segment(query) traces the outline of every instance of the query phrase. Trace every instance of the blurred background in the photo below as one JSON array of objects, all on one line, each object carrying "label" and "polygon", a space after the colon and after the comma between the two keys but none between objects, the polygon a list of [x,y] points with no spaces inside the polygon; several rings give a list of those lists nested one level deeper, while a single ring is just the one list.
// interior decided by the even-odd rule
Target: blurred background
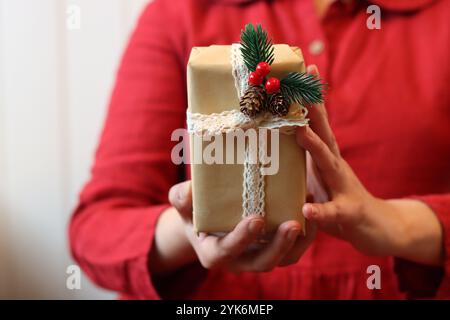
[{"label": "blurred background", "polygon": [[87,178],[121,54],[142,8],[150,0],[0,0],[0,299],[89,299],[114,298],[115,294],[93,287],[86,278],[81,278],[81,290],[70,290],[66,288],[67,267],[74,263],[70,257],[66,235],[68,221],[81,187]]}]

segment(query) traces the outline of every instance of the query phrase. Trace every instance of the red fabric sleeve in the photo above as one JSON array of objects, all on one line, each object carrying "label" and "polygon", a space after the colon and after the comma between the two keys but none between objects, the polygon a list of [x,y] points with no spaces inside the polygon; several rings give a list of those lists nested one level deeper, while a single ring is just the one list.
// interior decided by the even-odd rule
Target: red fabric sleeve
[{"label": "red fabric sleeve", "polygon": [[79,203],[72,218],[69,228],[70,245],[73,256],[80,266],[96,284],[119,292],[124,295],[140,298],[160,298],[151,281],[147,259],[152,243],[156,222],[161,212],[168,207],[167,194],[170,186],[183,179],[184,167],[175,167],[170,158],[171,150],[174,144],[169,137],[175,128],[184,128],[186,106],[184,73],[181,62],[174,53],[175,46],[167,35],[171,22],[167,14],[166,1],[157,1],[150,4],[143,13],[133,34],[119,69],[106,120],[90,180],[81,193]]},{"label": "red fabric sleeve", "polygon": [[435,194],[437,195],[414,196],[410,198],[422,201],[428,205],[435,213],[441,224],[443,231],[444,267],[435,267],[422,265],[401,259],[395,259],[395,270],[398,276],[400,289],[406,293],[408,298],[430,298],[434,297],[444,299],[450,299],[450,194]]}]

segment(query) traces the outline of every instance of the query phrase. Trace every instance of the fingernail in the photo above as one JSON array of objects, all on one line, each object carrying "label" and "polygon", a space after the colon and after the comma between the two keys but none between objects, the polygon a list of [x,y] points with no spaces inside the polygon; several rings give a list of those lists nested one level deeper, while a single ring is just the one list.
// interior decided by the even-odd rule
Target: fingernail
[{"label": "fingernail", "polygon": [[183,199],[188,195],[190,187],[190,183],[186,182],[182,184],[178,190],[178,199]]},{"label": "fingernail", "polygon": [[250,233],[255,234],[260,234],[263,228],[263,224],[264,224],[262,220],[258,219],[254,219],[250,221],[248,228]]},{"label": "fingernail", "polygon": [[290,230],[289,231],[287,234],[287,238],[291,241],[295,241],[300,232],[300,229],[294,228]]},{"label": "fingernail", "polygon": [[313,206],[310,204],[305,204],[303,207],[303,214],[307,220],[308,219],[314,218],[314,217],[316,213],[314,206]]}]

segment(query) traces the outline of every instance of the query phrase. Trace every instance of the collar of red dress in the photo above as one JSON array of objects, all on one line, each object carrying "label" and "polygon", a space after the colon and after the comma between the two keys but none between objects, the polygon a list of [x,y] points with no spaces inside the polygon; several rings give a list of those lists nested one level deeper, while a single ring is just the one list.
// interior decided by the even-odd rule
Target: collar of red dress
[{"label": "collar of red dress", "polygon": [[[388,10],[397,11],[414,11],[419,10],[426,7],[434,2],[438,0],[372,0],[368,2],[370,2]],[[260,0],[214,0],[215,2],[226,3],[242,4],[251,2]],[[340,0],[345,1],[346,0]],[[353,1],[359,1],[355,0]]]}]

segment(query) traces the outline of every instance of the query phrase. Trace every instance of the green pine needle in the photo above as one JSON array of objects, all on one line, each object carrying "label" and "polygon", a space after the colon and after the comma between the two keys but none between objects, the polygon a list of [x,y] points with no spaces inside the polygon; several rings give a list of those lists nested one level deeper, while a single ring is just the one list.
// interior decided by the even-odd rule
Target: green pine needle
[{"label": "green pine needle", "polygon": [[295,102],[304,105],[309,105],[313,104],[322,103],[323,101],[324,86],[321,80],[316,78],[312,75],[306,73],[292,72],[280,81],[280,90],[283,96],[287,99],[290,104]]},{"label": "green pine needle", "polygon": [[267,62],[268,64],[272,64],[274,60],[274,48],[271,39],[269,39],[267,33],[263,30],[261,25],[259,24],[255,27],[251,24],[247,24],[244,30],[241,31],[241,51],[244,62],[247,67],[250,71],[254,71],[256,67],[259,62]]}]

